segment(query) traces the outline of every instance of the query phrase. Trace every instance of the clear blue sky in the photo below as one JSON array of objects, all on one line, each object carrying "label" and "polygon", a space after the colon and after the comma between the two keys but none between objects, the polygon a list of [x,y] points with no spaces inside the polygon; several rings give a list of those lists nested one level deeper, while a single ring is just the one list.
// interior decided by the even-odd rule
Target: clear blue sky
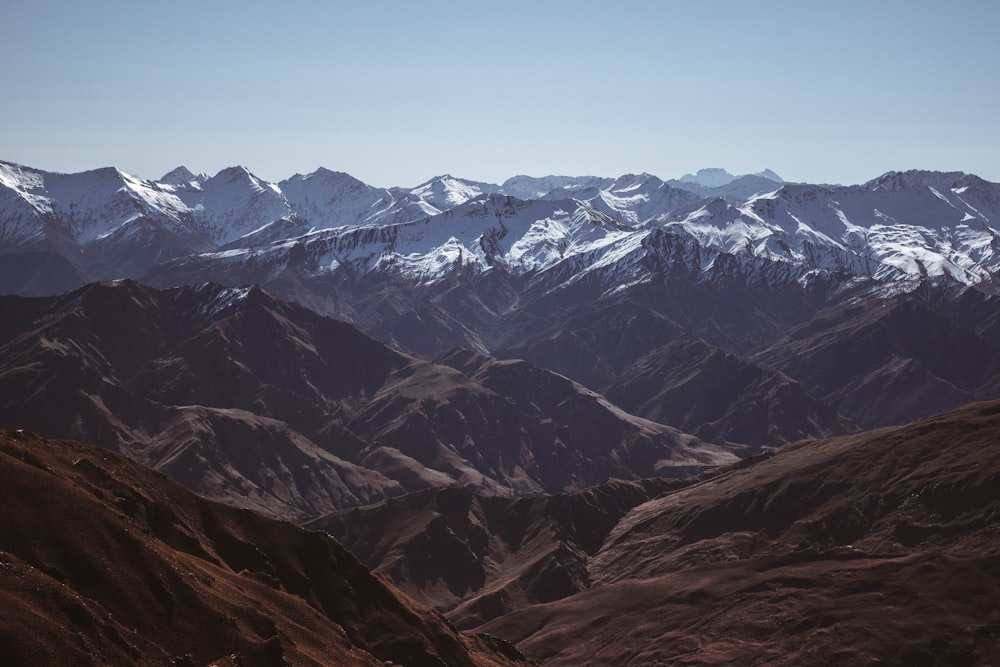
[{"label": "clear blue sky", "polygon": [[350,173],[376,186],[413,185],[442,172],[496,183],[513,174],[615,175],[645,171],[667,178],[715,165],[739,174],[770,167],[789,180],[858,183],[892,169],[963,170],[1000,182],[1000,3],[995,0],[784,2],[734,0],[642,1],[312,1],[176,1],[5,2],[0,27],[0,158],[54,171],[76,171],[108,165],[151,179],[180,164],[211,174],[238,163],[275,181],[322,166]]}]

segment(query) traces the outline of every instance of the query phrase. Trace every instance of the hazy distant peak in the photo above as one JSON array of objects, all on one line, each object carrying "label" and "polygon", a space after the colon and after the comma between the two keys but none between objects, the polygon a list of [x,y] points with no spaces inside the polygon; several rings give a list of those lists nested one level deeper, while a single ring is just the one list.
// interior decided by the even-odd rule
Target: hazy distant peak
[{"label": "hazy distant peak", "polygon": [[784,183],[785,181],[780,176],[770,169],[765,168],[763,171],[755,173],[753,175],[777,182],[778,183]]},{"label": "hazy distant peak", "polygon": [[715,187],[722,187],[736,180],[737,177],[722,168],[702,168],[695,174],[686,174],[679,179],[679,182],[695,184],[710,188]]},{"label": "hazy distant peak", "polygon": [[540,177],[535,177],[524,175],[516,175],[505,180],[501,187],[501,192],[524,200],[541,198],[555,190],[571,192],[588,188],[606,187],[612,183],[613,179],[595,176],[573,176],[551,175]]},{"label": "hazy distant peak", "polygon": [[332,170],[325,167],[319,167],[315,171],[304,174],[297,173],[279,183],[283,187],[289,183],[315,181],[329,184],[344,183],[355,183],[365,185],[364,183],[348,173],[341,171]]},{"label": "hazy distant peak", "polygon": [[[686,174],[677,181],[684,183],[698,185],[708,188],[714,188],[723,187],[732,183],[742,177],[732,174],[725,169],[721,168],[704,168],[699,170],[696,174]],[[765,170],[749,175],[773,181],[777,183],[782,183],[786,182],[780,176],[770,169],[763,169]]]}]

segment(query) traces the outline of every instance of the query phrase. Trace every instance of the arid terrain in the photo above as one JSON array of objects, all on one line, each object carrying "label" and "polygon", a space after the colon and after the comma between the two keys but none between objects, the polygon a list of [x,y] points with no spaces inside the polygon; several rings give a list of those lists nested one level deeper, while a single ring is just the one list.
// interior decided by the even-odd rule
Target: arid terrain
[{"label": "arid terrain", "polygon": [[476,628],[514,642],[529,657],[545,665],[610,664],[990,664],[1000,656],[1000,435],[1000,402],[984,402],[901,427],[891,427],[835,439],[800,442],[688,481],[610,482],[581,493],[516,500],[482,498],[457,490],[427,492],[309,522],[332,533],[368,564],[414,596],[442,610],[461,627]]},{"label": "arid terrain", "polygon": [[0,655],[6,665],[382,665],[388,662],[417,665],[496,665],[525,664],[511,647],[489,637],[457,633],[440,615],[412,601],[368,570],[331,538],[241,510],[204,500],[158,474],[116,453],[72,442],[44,440],[24,431],[0,433],[0,594],[4,611],[0,629]]},{"label": "arid terrain", "polygon": [[238,166],[210,176],[179,168],[154,181],[109,167],[68,175],[0,161],[0,430],[0,664],[7,665],[633,665],[996,665],[1000,654],[1000,185],[963,172],[893,171],[853,186],[785,182],[771,170],[737,176],[713,168],[666,182],[647,173],[613,177],[514,176],[499,185],[441,175],[413,188],[379,188],[326,168],[271,183]]},{"label": "arid terrain", "polygon": [[711,443],[666,425],[633,416],[577,383],[523,361],[504,361],[460,351],[430,361],[397,351],[345,324],[282,301],[257,288],[231,289],[213,285],[159,291],[127,281],[91,285],[61,296],[29,298],[0,295],[0,401],[4,423],[52,437],[73,438],[126,453],[207,496],[283,517],[314,515],[431,487],[462,485],[500,496],[582,489],[610,477],[686,476],[694,471],[737,460],[745,445]]}]

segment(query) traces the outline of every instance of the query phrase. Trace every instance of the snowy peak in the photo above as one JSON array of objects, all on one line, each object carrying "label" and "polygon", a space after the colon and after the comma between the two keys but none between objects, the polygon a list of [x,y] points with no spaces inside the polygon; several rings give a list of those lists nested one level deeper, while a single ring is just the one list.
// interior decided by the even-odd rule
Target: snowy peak
[{"label": "snowy peak", "polygon": [[326,186],[340,187],[346,183],[350,187],[366,184],[347,173],[328,169],[323,166],[310,173],[306,174],[297,174],[279,183],[279,188],[284,189],[284,185],[295,182],[309,182]]},{"label": "snowy peak", "polygon": [[516,197],[523,200],[538,199],[548,196],[562,197],[573,196],[577,193],[584,190],[597,190],[608,187],[612,183],[612,179],[602,177],[590,176],[575,177],[565,176],[554,176],[534,177],[523,175],[518,175],[505,180],[500,189],[502,193]]},{"label": "snowy peak", "polygon": [[966,174],[959,172],[943,172],[920,170],[909,170],[904,172],[894,171],[888,172],[866,183],[862,187],[871,191],[894,192],[903,191],[919,187],[931,187],[949,189],[964,178]]},{"label": "snowy peak", "polygon": [[734,181],[737,177],[722,168],[704,168],[699,170],[696,174],[686,174],[678,179],[682,183],[698,185],[709,188],[721,187]]},{"label": "snowy peak", "polygon": [[254,176],[245,166],[233,166],[221,170],[214,176],[209,181],[216,184],[249,183],[261,188],[261,181]]},{"label": "snowy peak", "polygon": [[620,194],[624,194],[641,190],[655,189],[663,185],[663,181],[657,177],[647,173],[639,174],[626,174],[618,177],[608,189],[609,191]]},{"label": "snowy peak", "polygon": [[284,224],[294,215],[292,209],[278,187],[254,176],[246,167],[237,166],[224,169],[203,183],[201,190],[177,193],[192,212],[200,229],[216,244],[225,245],[246,237],[248,243],[271,241],[300,232],[295,225]]},{"label": "snowy peak", "polygon": [[[579,276],[605,272],[609,287],[655,279],[642,273],[641,254],[654,251],[648,240],[672,234],[672,252],[689,258],[686,270],[705,270],[720,252],[756,267],[781,265],[786,279],[807,281],[819,271],[888,281],[915,276],[949,276],[965,284],[994,283],[1000,268],[1000,185],[958,172],[892,171],[864,184],[846,187],[780,183],[771,170],[737,177],[722,169],[701,170],[687,180],[665,181],[645,172],[616,177],[514,176],[501,186],[442,175],[413,188],[378,189],[344,173],[323,168],[271,184],[241,166],[225,168],[209,178],[180,167],[151,183],[109,167],[75,174],[48,173],[0,161],[0,254],[54,247],[83,272],[100,278],[138,277],[170,260],[199,267],[179,276],[225,281],[226,270],[264,282],[290,267],[307,272],[393,273],[424,283],[440,280],[454,271],[503,272],[533,280],[579,280]],[[650,260],[649,266],[665,266],[664,261]],[[717,188],[697,184],[726,182]]]},{"label": "snowy peak", "polygon": [[17,164],[0,161],[0,184],[8,188],[22,192],[41,189],[44,187],[44,172]]},{"label": "snowy peak", "polygon": [[410,190],[410,194],[431,205],[439,211],[444,211],[486,194],[494,194],[500,192],[500,187],[494,184],[465,180],[446,174],[432,179]]},{"label": "snowy peak", "polygon": [[279,188],[288,203],[297,215],[307,222],[314,229],[323,229],[364,223],[376,218],[394,206],[396,200],[388,191],[370,186],[348,174],[321,168],[309,174],[303,175],[298,174],[280,183]]},{"label": "snowy peak", "polygon": [[180,166],[163,175],[158,181],[160,183],[177,186],[189,183],[198,177],[184,166]]}]

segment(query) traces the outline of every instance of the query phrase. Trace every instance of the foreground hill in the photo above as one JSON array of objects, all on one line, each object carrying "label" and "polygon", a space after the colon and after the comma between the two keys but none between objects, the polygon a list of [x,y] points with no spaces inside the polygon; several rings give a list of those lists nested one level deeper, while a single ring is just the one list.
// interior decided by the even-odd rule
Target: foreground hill
[{"label": "foreground hill", "polygon": [[911,424],[836,438],[795,443],[689,480],[610,481],[582,492],[515,499],[483,497],[462,489],[436,489],[310,520],[306,525],[333,533],[364,562],[416,598],[437,608],[462,628],[476,628],[514,642],[527,656],[545,665],[750,664],[993,664],[1000,655],[1000,612],[994,603],[1000,593],[1000,401],[977,403]]},{"label": "foreground hill", "polygon": [[330,532],[372,569],[386,576],[408,594],[442,611],[459,627],[471,628],[520,608],[567,597],[592,586],[586,563],[596,553],[611,530],[630,509],[667,490],[684,484],[679,480],[651,479],[627,482],[615,479],[577,493],[516,498],[484,497],[466,489],[432,489],[366,507],[330,514],[307,521],[304,526]]},{"label": "foreground hill", "polygon": [[846,437],[798,443],[704,477],[635,507],[616,524],[586,568],[593,587],[581,594],[514,612],[481,627],[514,642],[530,657],[547,665],[568,665],[597,660],[603,664],[799,664],[834,661],[840,664],[994,664],[1000,657],[1000,562],[997,535],[1000,512],[1000,401],[975,404],[902,427],[880,429]]},{"label": "foreground hill", "polygon": [[431,487],[463,485],[497,496],[581,489],[611,477],[685,476],[703,468],[734,461],[740,448],[717,446],[672,428],[628,414],[584,387],[527,363],[475,356],[476,372],[462,367],[460,351],[435,363],[393,350],[348,325],[280,300],[257,288],[236,289],[207,285],[159,291],[128,281],[93,284],[58,297],[0,297],[0,425],[30,429],[50,437],[72,437],[121,451],[212,498],[281,516],[314,515]]},{"label": "foreground hill", "polygon": [[199,498],[164,477],[117,454],[72,442],[43,440],[25,432],[0,432],[0,597],[5,612],[0,619],[0,660],[7,665],[166,665],[238,664],[243,665],[383,665],[388,661],[410,665],[507,665],[521,662],[515,651],[490,637],[457,634],[442,618],[386,585],[331,538]]}]

